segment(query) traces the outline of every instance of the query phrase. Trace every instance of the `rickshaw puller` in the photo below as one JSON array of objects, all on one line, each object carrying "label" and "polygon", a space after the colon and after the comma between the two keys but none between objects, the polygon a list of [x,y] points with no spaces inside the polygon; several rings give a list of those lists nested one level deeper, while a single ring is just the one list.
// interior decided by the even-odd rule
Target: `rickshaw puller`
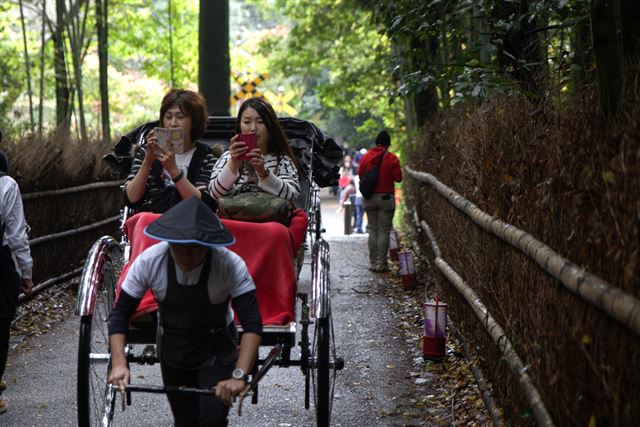
[{"label": "rickshaw puller", "polygon": [[[209,207],[197,198],[190,198],[179,203],[149,225],[143,232],[148,236],[161,241],[143,251],[133,262],[122,284],[121,291],[110,319],[109,328],[112,363],[109,382],[113,384],[128,383],[130,375],[124,351],[129,321],[147,289],[151,289],[158,304],[158,317],[157,350],[165,386],[184,386],[216,389],[217,399],[211,396],[197,397],[168,395],[176,426],[216,426],[227,425],[227,417],[232,398],[240,393],[246,386],[246,378],[255,361],[262,334],[262,322],[257,303],[255,286],[242,258],[225,247],[234,243],[235,239]],[[230,302],[232,302],[244,331],[238,353],[236,328]]]}]

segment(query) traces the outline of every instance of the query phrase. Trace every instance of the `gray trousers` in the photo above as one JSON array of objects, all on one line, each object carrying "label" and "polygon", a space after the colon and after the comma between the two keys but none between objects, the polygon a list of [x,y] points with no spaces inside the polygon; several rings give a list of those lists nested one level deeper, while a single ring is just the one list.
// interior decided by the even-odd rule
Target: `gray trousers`
[{"label": "gray trousers", "polygon": [[390,231],[392,227],[392,223],[395,210],[395,198],[393,194],[381,193],[374,193],[371,198],[367,200],[363,200],[363,205],[367,215],[368,225],[368,234],[369,258],[372,265],[376,264],[383,266],[387,266],[387,253],[389,249]]}]

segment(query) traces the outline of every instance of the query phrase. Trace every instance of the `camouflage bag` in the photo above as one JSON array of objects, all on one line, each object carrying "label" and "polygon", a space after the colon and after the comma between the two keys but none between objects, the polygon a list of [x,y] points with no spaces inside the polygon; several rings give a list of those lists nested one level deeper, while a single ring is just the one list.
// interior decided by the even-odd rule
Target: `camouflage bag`
[{"label": "camouflage bag", "polygon": [[261,223],[268,222],[278,222],[289,227],[293,209],[293,202],[262,191],[251,191],[236,194],[232,196],[228,196],[218,199],[218,217],[236,220]]}]

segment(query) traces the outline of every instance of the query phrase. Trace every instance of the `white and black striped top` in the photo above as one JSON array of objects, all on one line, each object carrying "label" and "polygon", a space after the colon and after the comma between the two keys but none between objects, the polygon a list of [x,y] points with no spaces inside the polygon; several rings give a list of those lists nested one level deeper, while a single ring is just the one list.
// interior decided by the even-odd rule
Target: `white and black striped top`
[{"label": "white and black striped top", "polygon": [[230,152],[228,151],[222,155],[213,168],[209,185],[209,191],[214,199],[242,192],[242,187],[246,184],[255,183],[264,191],[288,200],[295,201],[300,193],[300,187],[297,169],[291,158],[283,154],[277,155],[269,153],[264,156],[265,168],[271,172],[264,180],[259,179],[248,162],[239,167],[238,175],[234,174],[227,164],[230,158]]},{"label": "white and black striped top", "polygon": [[[196,142],[195,147],[196,149],[190,162],[187,170],[186,177],[196,188],[206,191],[213,166],[217,160],[207,145]],[[146,184],[145,193],[141,200],[135,203],[131,203],[126,196],[126,191],[124,191],[125,203],[127,206],[134,207],[140,205],[147,199],[152,199],[162,193],[166,187],[175,185],[170,178],[164,171],[160,162],[156,160],[153,165],[148,179]],[[128,184],[137,174],[144,160],[146,153],[146,144],[140,147],[135,156],[129,175],[125,181],[124,190]]]}]

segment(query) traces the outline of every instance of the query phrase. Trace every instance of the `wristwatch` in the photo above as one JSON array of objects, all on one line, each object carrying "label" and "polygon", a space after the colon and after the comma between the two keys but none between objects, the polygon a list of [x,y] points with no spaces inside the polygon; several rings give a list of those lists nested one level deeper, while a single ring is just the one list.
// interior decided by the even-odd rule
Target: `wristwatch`
[{"label": "wristwatch", "polygon": [[239,368],[236,368],[232,373],[232,378],[238,380],[243,380],[246,384],[248,376],[243,369]]}]

